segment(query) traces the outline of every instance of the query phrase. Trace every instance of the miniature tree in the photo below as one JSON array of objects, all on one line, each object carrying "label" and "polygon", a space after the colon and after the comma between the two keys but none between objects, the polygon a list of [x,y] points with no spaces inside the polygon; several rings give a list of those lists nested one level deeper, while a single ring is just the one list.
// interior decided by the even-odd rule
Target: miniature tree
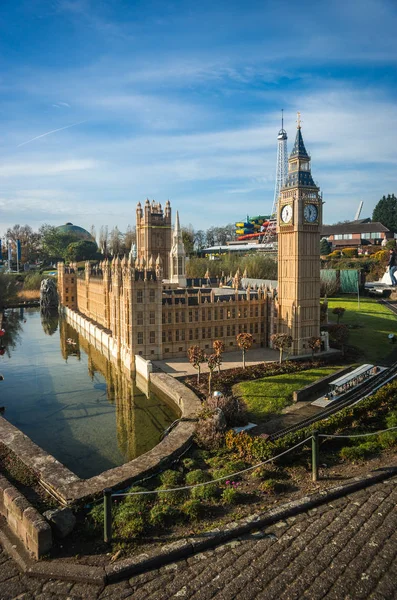
[{"label": "miniature tree", "polygon": [[330,340],[340,346],[343,356],[344,354],[344,347],[348,339],[349,335],[349,330],[347,325],[339,324],[335,324],[328,327],[329,337],[330,335]]},{"label": "miniature tree", "polygon": [[273,334],[271,337],[272,344],[274,348],[279,350],[280,354],[279,363],[282,364],[283,352],[292,346],[292,336],[285,334]]},{"label": "miniature tree", "polygon": [[333,314],[337,315],[337,323],[339,326],[340,318],[342,318],[345,311],[345,308],[341,307],[335,307],[332,311]]},{"label": "miniature tree", "polygon": [[219,372],[220,374],[220,369],[222,362],[222,355],[225,349],[225,345],[223,341],[221,340],[214,340],[213,345],[214,352],[217,357],[218,374]]},{"label": "miniature tree", "polygon": [[207,363],[209,371],[208,386],[208,394],[211,395],[211,391],[212,376],[215,369],[218,366],[219,358],[216,354],[212,354],[207,357]]},{"label": "miniature tree", "polygon": [[321,337],[320,337],[312,336],[314,337],[310,337],[308,341],[308,345],[312,351],[312,361],[314,358],[314,354],[320,351],[321,347]]},{"label": "miniature tree", "polygon": [[188,357],[189,361],[198,371],[197,379],[197,383],[199,383],[200,379],[201,364],[206,361],[206,355],[204,351],[199,346],[195,345],[188,348]]},{"label": "miniature tree", "polygon": [[239,333],[236,337],[237,343],[239,347],[242,351],[243,359],[243,367],[245,370],[245,355],[246,351],[250,349],[253,343],[253,337],[251,334],[247,333]]}]

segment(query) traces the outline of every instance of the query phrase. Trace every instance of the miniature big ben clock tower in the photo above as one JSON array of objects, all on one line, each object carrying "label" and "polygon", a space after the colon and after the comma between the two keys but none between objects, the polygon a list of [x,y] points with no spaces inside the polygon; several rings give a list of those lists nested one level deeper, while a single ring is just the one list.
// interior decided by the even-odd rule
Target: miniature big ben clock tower
[{"label": "miniature big ben clock tower", "polygon": [[284,185],[281,189],[278,206],[277,222],[278,244],[278,314],[279,332],[291,335],[293,341],[291,350],[293,355],[299,355],[311,353],[308,343],[309,338],[320,336],[320,231],[322,220],[322,200],[319,189],[313,181],[310,166],[310,157],[306,150],[302,137],[300,117],[298,112],[297,131],[294,147],[289,157],[288,172]]}]

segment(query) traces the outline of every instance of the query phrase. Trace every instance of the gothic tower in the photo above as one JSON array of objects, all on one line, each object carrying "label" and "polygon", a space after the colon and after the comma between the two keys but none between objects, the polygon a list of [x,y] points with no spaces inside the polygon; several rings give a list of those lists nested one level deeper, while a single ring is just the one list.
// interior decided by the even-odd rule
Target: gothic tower
[{"label": "gothic tower", "polygon": [[314,182],[311,174],[310,157],[305,148],[302,136],[299,112],[295,143],[288,162],[288,173],[284,186],[281,188],[277,219],[278,245],[278,308],[279,332],[291,335],[293,340],[292,355],[300,355],[310,353],[308,338],[320,336],[320,267],[319,244],[322,219],[322,200],[319,189]]},{"label": "gothic tower", "polygon": [[170,279],[171,283],[177,283],[181,287],[186,287],[186,254],[182,238],[179,220],[179,215],[177,211],[172,245],[170,256]]},{"label": "gothic tower", "polygon": [[139,259],[143,258],[148,265],[151,256],[156,256],[160,255],[164,271],[163,276],[165,279],[169,279],[169,260],[171,248],[172,231],[171,226],[171,208],[170,203],[167,199],[164,214],[160,203],[151,202],[147,199],[143,209],[139,201],[136,211],[136,227],[137,249],[137,256]]}]

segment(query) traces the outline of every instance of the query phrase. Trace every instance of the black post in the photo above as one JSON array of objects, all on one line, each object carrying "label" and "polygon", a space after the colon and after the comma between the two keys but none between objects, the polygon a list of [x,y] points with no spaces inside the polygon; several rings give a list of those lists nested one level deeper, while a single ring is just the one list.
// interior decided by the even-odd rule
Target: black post
[{"label": "black post", "polygon": [[112,498],[111,500],[112,494],[112,490],[109,488],[103,490],[104,506],[104,539],[105,543],[110,543],[112,538]]},{"label": "black post", "polygon": [[319,432],[315,430],[312,434],[312,481],[317,483],[319,476],[319,440],[318,436]]}]

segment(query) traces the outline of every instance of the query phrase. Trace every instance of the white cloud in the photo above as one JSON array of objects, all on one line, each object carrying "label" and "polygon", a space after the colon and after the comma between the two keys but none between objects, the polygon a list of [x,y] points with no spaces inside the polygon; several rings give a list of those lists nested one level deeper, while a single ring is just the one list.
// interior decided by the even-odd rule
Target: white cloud
[{"label": "white cloud", "polygon": [[94,169],[99,167],[99,163],[93,159],[77,160],[72,159],[59,162],[55,162],[9,163],[4,164],[0,166],[0,177],[6,178],[19,177],[36,177],[51,176],[78,171],[82,171]]}]

